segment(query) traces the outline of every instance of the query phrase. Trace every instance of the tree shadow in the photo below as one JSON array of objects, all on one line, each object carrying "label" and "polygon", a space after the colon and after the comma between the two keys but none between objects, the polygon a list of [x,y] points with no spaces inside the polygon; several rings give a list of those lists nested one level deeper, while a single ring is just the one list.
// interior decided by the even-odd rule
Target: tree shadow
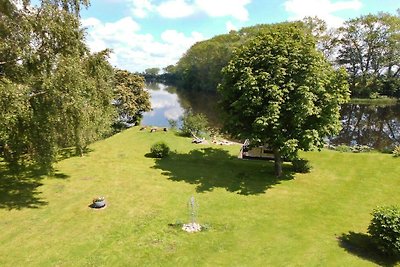
[{"label": "tree shadow", "polygon": [[[14,210],[13,209],[19,210],[25,208],[37,208],[49,204],[40,197],[41,193],[39,189],[43,184],[42,181],[46,174],[34,165],[20,167],[18,171],[14,170],[10,170],[10,168],[0,161],[0,209]],[[67,179],[69,176],[59,172],[57,170],[50,176],[59,179]]]},{"label": "tree shadow", "polygon": [[227,150],[211,148],[199,148],[191,151],[187,154],[171,153],[167,158],[157,159],[153,168],[163,170],[163,175],[168,176],[171,181],[183,181],[187,183],[197,185],[196,192],[203,192],[211,191],[215,188],[224,188],[230,192],[235,192],[242,195],[255,195],[264,193],[270,188],[284,180],[289,180],[294,178],[293,173],[289,171],[289,166],[284,165],[286,175],[278,178],[274,175],[273,163],[268,161],[248,160],[242,160],[230,155]]},{"label": "tree shadow", "polygon": [[362,233],[357,233],[350,231],[349,233],[343,234],[338,238],[339,246],[345,249],[346,251],[363,259],[368,260],[376,264],[383,266],[391,267],[396,265],[399,261],[399,259],[385,255],[379,252],[372,240],[370,235]]},{"label": "tree shadow", "polygon": [[[63,148],[58,151],[57,160],[57,161],[61,161],[66,159],[74,157],[78,157],[80,156],[78,152],[77,154],[76,148],[72,147],[67,147],[69,148]],[[93,149],[87,147],[83,149],[83,155],[86,155],[94,151]]]}]

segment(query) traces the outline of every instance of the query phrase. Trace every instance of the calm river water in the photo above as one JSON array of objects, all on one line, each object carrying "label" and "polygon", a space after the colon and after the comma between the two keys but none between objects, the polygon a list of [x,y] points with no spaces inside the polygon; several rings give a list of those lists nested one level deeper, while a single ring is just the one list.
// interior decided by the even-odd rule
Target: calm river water
[{"label": "calm river water", "polygon": [[[343,128],[339,135],[330,139],[332,144],[361,145],[367,145],[379,149],[391,147],[395,144],[400,144],[400,104],[386,105],[371,105],[347,104],[342,107],[341,117]],[[142,124],[163,127],[169,127],[168,119],[177,120],[182,116],[187,109],[191,109],[195,112],[200,112],[205,114],[208,118],[211,125],[218,127],[220,123],[218,119],[216,108],[216,95],[210,94],[190,92],[182,92],[174,87],[156,83],[147,85],[150,94],[153,110],[144,114]]]}]

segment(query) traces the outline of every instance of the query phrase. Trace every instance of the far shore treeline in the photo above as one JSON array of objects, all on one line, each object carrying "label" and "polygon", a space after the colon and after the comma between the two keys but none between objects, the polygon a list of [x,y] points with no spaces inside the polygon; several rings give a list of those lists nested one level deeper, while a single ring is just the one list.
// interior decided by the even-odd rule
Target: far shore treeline
[{"label": "far shore treeline", "polygon": [[[349,83],[352,97],[367,98],[378,98],[383,96],[400,98],[400,10],[397,10],[397,14],[383,13],[371,14],[346,21],[339,29],[329,29],[325,21],[314,17],[308,17],[296,22],[285,22],[279,24],[293,24],[314,36],[317,47],[331,63],[336,68],[343,67],[347,70]],[[262,24],[245,28],[238,31],[232,31],[227,34],[219,35],[207,40],[196,43],[185,53],[175,65],[166,66],[162,75],[157,75],[158,69],[154,68],[148,69],[144,74],[145,78],[150,81],[154,79],[179,86],[184,90],[209,91],[216,91],[218,85],[221,81],[221,71],[228,63],[235,49],[245,46],[251,39],[273,27],[273,24]]]}]

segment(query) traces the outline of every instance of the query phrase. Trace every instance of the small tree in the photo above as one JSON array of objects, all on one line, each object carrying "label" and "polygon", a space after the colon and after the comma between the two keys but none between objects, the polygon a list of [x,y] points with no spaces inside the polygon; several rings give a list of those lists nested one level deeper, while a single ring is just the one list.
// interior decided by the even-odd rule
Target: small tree
[{"label": "small tree", "polygon": [[182,118],[182,125],[181,130],[182,134],[186,136],[199,135],[206,132],[207,130],[208,125],[208,121],[205,115],[200,113],[198,114],[193,114],[192,111],[187,111]]},{"label": "small tree", "polygon": [[145,73],[146,75],[150,75],[155,76],[159,74],[160,70],[160,68],[156,68],[156,67],[154,68],[149,68],[145,69]]},{"label": "small tree", "polygon": [[276,25],[266,30],[256,37],[252,39],[235,52],[230,62],[222,71],[223,80],[219,87],[221,98],[220,106],[223,112],[224,130],[240,139],[247,139],[264,144],[268,144],[274,150],[275,162],[275,172],[278,177],[282,174],[282,155],[295,155],[299,149],[307,150],[323,146],[323,138],[337,133],[341,126],[339,119],[340,104],[344,103],[350,98],[344,69],[334,70],[321,53],[316,50],[315,40],[304,27],[297,23],[285,23]]},{"label": "small tree", "polygon": [[173,119],[168,119],[168,123],[170,127],[172,130],[176,130],[178,125],[178,121]]},{"label": "small tree", "polygon": [[118,112],[119,118],[119,122],[126,123],[135,123],[139,122],[142,116],[143,112],[150,111],[151,109],[150,97],[149,93],[145,89],[145,83],[144,79],[140,76],[129,72],[130,71],[116,69],[114,77],[114,105]]}]

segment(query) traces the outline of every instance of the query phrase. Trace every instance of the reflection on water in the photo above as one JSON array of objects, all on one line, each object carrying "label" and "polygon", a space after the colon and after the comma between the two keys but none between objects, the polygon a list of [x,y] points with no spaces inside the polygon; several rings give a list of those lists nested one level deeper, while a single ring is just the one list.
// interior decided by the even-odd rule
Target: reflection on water
[{"label": "reflection on water", "polygon": [[[379,149],[390,148],[396,144],[400,144],[400,104],[383,106],[371,105],[347,104],[342,107],[341,113],[341,117],[343,128],[339,135],[331,139],[331,144],[362,145],[367,145]],[[163,127],[169,127],[168,119],[178,120],[183,115],[185,110],[191,109],[196,113],[200,112],[206,115],[211,125],[215,127],[220,126],[217,109],[216,110],[217,97],[215,94],[194,92],[189,92],[178,90],[174,87],[155,83],[147,85],[151,97],[152,111],[145,113],[142,121],[142,125],[149,125]]]},{"label": "reflection on water", "polygon": [[194,92],[190,92],[179,90],[173,86],[168,86],[157,83],[146,84],[146,88],[149,92],[151,96],[151,101],[152,111],[144,113],[141,124],[162,127],[169,127],[168,119],[177,120],[180,126],[180,117],[182,117],[185,111],[190,109],[195,113],[202,113],[206,115],[211,126],[215,127],[219,126],[218,118],[216,110],[216,105],[217,101],[216,94]]},{"label": "reflection on water", "polygon": [[152,110],[143,114],[142,125],[147,125],[164,127],[169,126],[168,119],[174,120],[178,120],[183,115],[184,111],[179,98],[174,87],[169,87],[162,84],[154,83],[146,85],[146,89],[149,91],[151,98],[151,102]]},{"label": "reflection on water", "polygon": [[347,104],[342,107],[341,116],[343,128],[339,135],[331,140],[333,144],[360,145],[367,145],[379,149],[391,148],[396,144],[400,144],[400,104],[383,106],[371,105]]}]

